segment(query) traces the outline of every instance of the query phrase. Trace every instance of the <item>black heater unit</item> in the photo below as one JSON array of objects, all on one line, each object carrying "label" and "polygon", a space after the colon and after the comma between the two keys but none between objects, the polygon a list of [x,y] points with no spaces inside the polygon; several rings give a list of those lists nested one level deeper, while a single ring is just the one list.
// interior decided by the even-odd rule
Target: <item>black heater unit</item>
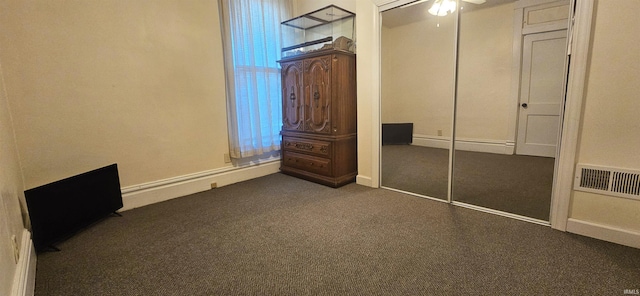
[{"label": "black heater unit", "polygon": [[413,133],[413,123],[382,123],[382,141],[383,145],[404,145],[412,143]]},{"label": "black heater unit", "polygon": [[24,191],[32,227],[33,240],[36,251],[40,252],[48,249],[55,250],[54,244],[73,235],[80,230],[114,213],[123,206],[117,164],[113,164],[108,166],[34,188]]}]

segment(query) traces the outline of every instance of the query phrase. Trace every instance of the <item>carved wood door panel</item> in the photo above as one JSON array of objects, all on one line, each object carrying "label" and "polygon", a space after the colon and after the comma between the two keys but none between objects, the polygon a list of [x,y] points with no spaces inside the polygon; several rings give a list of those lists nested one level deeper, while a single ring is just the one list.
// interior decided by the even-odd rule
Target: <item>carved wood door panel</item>
[{"label": "carved wood door panel", "polygon": [[283,115],[283,130],[302,131],[303,127],[304,119],[303,115],[304,109],[303,82],[302,61],[296,61],[288,63],[282,63],[282,73]]},{"label": "carved wood door panel", "polygon": [[320,56],[322,57],[312,58],[304,61],[305,77],[305,131],[328,134],[331,134],[330,123],[331,98],[330,79],[330,56]]}]

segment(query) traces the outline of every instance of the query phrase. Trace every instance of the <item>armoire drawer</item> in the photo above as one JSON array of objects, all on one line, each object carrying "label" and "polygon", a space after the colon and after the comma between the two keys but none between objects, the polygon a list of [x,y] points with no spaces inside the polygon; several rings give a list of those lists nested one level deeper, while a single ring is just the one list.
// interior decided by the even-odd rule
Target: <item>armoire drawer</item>
[{"label": "armoire drawer", "polygon": [[331,142],[293,137],[283,136],[283,149],[292,151],[308,153],[313,154],[320,156],[326,157],[330,155],[331,147]]},{"label": "armoire drawer", "polygon": [[282,160],[284,165],[287,166],[304,170],[314,173],[327,176],[331,176],[331,160],[324,158],[316,157],[308,155],[296,153],[294,152],[284,151]]}]

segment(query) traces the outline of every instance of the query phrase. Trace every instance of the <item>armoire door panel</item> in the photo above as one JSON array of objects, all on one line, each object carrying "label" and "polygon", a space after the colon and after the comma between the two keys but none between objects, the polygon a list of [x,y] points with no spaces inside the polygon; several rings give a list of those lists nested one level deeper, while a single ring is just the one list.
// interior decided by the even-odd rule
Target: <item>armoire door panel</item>
[{"label": "armoire door panel", "polygon": [[304,61],[305,75],[305,130],[310,132],[327,134],[331,133],[330,116],[331,105],[330,56],[324,56],[310,59]]},{"label": "armoire door panel", "polygon": [[302,131],[304,126],[304,114],[303,75],[302,68],[303,64],[300,60],[295,62],[285,63],[282,64],[282,69],[283,119],[283,129],[286,130]]},{"label": "armoire door panel", "polygon": [[333,135],[340,135],[356,133],[357,127],[357,117],[348,110],[356,110],[356,84],[350,81],[356,76],[355,61],[355,57],[343,55],[334,54],[332,58],[331,73],[332,93],[331,116],[331,127]]}]

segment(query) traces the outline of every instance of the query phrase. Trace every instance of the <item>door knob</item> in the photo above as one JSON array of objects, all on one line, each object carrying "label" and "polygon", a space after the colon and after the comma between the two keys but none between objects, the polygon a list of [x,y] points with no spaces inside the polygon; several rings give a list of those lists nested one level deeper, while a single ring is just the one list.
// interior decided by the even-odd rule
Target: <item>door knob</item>
[{"label": "door knob", "polygon": [[528,106],[528,104],[527,103],[523,103],[520,105],[524,108],[527,108]]}]

